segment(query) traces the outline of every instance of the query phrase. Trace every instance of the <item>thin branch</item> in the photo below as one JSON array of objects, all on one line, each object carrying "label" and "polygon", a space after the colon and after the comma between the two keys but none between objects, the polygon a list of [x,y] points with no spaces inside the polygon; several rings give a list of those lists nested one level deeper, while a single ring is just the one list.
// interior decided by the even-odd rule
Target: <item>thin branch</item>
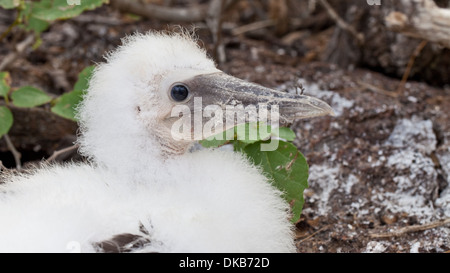
[{"label": "thin branch", "polygon": [[8,171],[9,169],[5,166],[4,165],[2,161],[0,159],[0,171]]},{"label": "thin branch", "polygon": [[359,85],[367,90],[378,93],[380,93],[387,96],[393,97],[395,98],[399,96],[399,93],[391,91],[388,91],[386,90],[371,84],[358,80],[357,82]]},{"label": "thin branch", "polygon": [[396,237],[401,236],[407,233],[414,232],[422,231],[439,227],[449,224],[450,224],[450,218],[446,218],[446,219],[439,220],[437,221],[422,225],[415,225],[404,227],[392,232],[382,233],[374,233],[370,234],[370,237],[375,238],[383,238]]},{"label": "thin branch", "polygon": [[[232,35],[237,36],[244,34],[248,32],[254,31],[265,28],[272,27],[276,25],[276,21],[272,19],[266,19],[259,21],[253,22],[248,24],[233,28],[231,31]],[[299,18],[289,18],[289,24],[295,29],[307,29],[313,26],[317,26],[319,24],[323,24],[324,21],[330,17],[325,15],[326,18],[320,14],[314,17],[308,18],[308,20],[304,20]]]},{"label": "thin branch", "polygon": [[111,0],[110,2],[112,6],[122,11],[132,13],[137,15],[160,20],[175,22],[192,22],[201,21],[205,19],[207,14],[208,6],[207,4],[196,5],[191,7],[185,8],[179,8],[162,6],[151,4],[142,3],[138,1],[115,0]]},{"label": "thin branch", "polygon": [[0,43],[10,32],[11,34],[12,29],[17,25],[20,23],[20,13],[18,10],[17,15],[15,19],[11,25],[0,35]]},{"label": "thin branch", "polygon": [[74,144],[74,145],[64,148],[60,150],[54,151],[52,155],[45,161],[48,163],[52,162],[52,161],[56,160],[56,158],[62,154],[70,152],[79,148],[79,146],[78,144]]},{"label": "thin branch", "polygon": [[226,61],[225,48],[223,43],[221,34],[222,32],[222,13],[225,8],[226,0],[212,0],[209,6],[206,18],[206,22],[212,34],[213,38],[214,46],[214,51],[213,49],[215,59],[218,59],[221,64]]},{"label": "thin branch", "polygon": [[428,41],[424,40],[416,47],[416,48],[410,58],[404,73],[401,81],[397,89],[397,93],[400,94],[402,94],[404,89],[404,87],[410,74],[412,68],[415,61],[415,60],[426,45],[427,45]]},{"label": "thin branch", "polygon": [[123,24],[120,20],[115,17],[111,17],[99,15],[87,14],[82,14],[80,15],[75,17],[70,20],[82,23],[95,24],[101,24],[111,26],[117,26]]},{"label": "thin branch", "polygon": [[8,148],[12,154],[14,158],[17,170],[21,170],[22,166],[21,161],[21,153],[17,151],[17,150],[10,139],[8,134],[5,134],[4,137]]},{"label": "thin branch", "polygon": [[305,238],[297,242],[297,244],[299,244],[303,243],[303,242],[308,240],[317,234],[323,231],[328,229],[331,226],[327,225],[323,227],[311,234]]},{"label": "thin branch", "polygon": [[319,3],[325,8],[327,12],[330,16],[337,24],[340,28],[348,32],[354,36],[357,40],[360,45],[364,44],[365,39],[363,34],[359,32],[352,26],[346,23],[337,13],[327,1],[328,0],[319,0]]},{"label": "thin branch", "polygon": [[[1,160],[0,161],[0,173],[9,175],[10,174],[16,173],[20,170],[14,169],[10,169],[5,166]],[[5,181],[0,180],[0,184],[4,183]]]},{"label": "thin branch", "polygon": [[271,19],[266,19],[268,20],[264,20],[255,22],[245,25],[237,27],[232,30],[232,34],[236,36],[243,34],[247,32],[258,30],[264,28],[270,27],[275,25],[275,21]]}]

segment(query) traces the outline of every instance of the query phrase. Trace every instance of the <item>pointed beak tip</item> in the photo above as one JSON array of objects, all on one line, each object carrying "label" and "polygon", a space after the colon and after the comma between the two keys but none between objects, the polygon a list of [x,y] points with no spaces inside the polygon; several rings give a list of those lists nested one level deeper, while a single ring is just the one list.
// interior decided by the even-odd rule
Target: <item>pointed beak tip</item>
[{"label": "pointed beak tip", "polygon": [[328,103],[321,101],[320,100],[321,104],[320,102],[319,112],[318,116],[330,116],[335,117],[336,115],[335,111],[334,110]]},{"label": "pointed beak tip", "polygon": [[336,117],[337,116],[335,112],[331,107],[330,110],[328,114],[329,116]]},{"label": "pointed beak tip", "polygon": [[321,105],[320,109],[321,108],[323,112],[323,116],[330,116],[335,117],[336,115],[336,114],[333,108],[327,103],[323,101],[321,101]]}]

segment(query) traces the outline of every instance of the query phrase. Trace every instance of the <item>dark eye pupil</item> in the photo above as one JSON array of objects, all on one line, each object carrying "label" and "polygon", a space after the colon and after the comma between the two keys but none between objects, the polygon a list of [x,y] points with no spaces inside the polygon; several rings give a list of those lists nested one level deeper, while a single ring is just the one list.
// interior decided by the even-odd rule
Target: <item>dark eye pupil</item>
[{"label": "dark eye pupil", "polygon": [[171,97],[176,101],[181,102],[179,101],[184,101],[188,96],[189,95],[189,91],[187,87],[183,85],[176,85],[172,87],[171,92]]}]

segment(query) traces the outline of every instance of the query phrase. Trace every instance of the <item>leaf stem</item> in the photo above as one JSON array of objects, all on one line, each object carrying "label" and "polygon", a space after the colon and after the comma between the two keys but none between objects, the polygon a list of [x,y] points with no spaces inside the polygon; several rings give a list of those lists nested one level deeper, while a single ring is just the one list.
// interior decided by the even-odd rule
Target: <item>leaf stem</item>
[{"label": "leaf stem", "polygon": [[12,29],[21,22],[20,17],[21,11],[20,6],[17,10],[17,15],[15,19],[11,25],[0,35],[0,43],[10,32],[11,34]]}]

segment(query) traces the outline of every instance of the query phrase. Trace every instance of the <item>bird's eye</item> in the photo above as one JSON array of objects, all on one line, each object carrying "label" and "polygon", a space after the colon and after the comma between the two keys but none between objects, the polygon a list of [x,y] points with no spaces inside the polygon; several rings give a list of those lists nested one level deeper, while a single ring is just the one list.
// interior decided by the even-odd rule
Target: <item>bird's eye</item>
[{"label": "bird's eye", "polygon": [[170,93],[173,100],[177,102],[185,101],[189,94],[189,90],[188,89],[185,85],[178,84],[173,86]]}]

